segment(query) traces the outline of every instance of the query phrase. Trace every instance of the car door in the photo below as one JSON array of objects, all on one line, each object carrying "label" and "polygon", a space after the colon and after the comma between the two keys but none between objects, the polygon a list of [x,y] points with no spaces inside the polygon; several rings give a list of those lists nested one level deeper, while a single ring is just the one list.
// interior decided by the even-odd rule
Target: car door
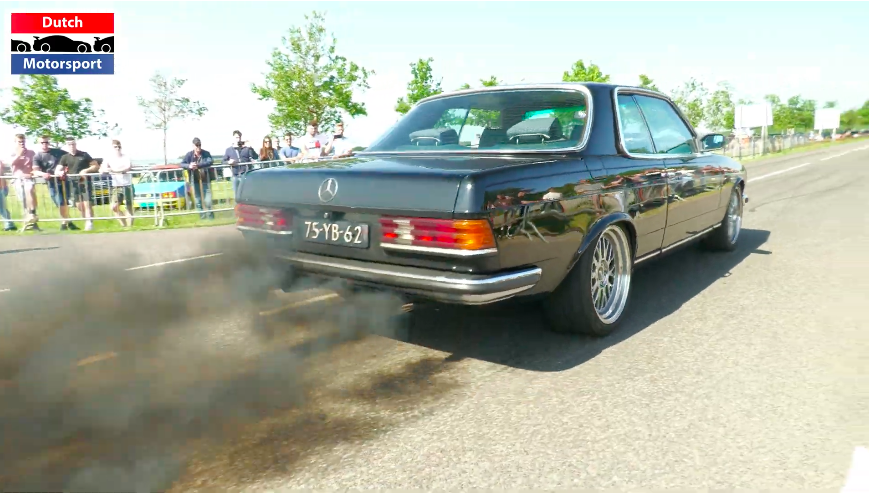
[{"label": "car door", "polygon": [[657,154],[664,159],[669,190],[666,226],[663,242],[664,248],[697,234],[716,223],[721,218],[717,218],[722,181],[721,169],[715,155],[700,153],[699,144],[691,127],[682,117],[671,102],[663,98],[638,93],[635,98],[648,126]]},{"label": "car door", "polygon": [[[611,195],[624,203],[624,210],[632,217],[637,235],[637,248],[636,257],[641,258],[656,251],[661,248],[666,224],[666,211],[667,181],[663,158],[656,155],[653,142],[645,121],[633,95],[620,93],[616,94],[619,143],[627,157],[614,156],[602,158],[607,175],[602,192],[602,198]],[[617,197],[614,193],[624,193]]]}]

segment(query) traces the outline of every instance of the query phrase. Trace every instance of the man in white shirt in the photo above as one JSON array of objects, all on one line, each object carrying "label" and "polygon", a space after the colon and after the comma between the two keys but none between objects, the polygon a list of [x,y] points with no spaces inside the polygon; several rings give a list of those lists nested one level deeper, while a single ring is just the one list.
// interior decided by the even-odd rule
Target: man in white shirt
[{"label": "man in white shirt", "polygon": [[336,126],[335,133],[327,144],[324,150],[324,155],[339,158],[351,156],[353,153],[353,146],[351,141],[344,136],[344,126],[343,122],[339,122]]},{"label": "man in white shirt", "polygon": [[[100,168],[100,173],[111,173],[112,183],[112,209],[115,217],[117,217],[122,227],[132,226],[133,222],[133,192],[132,177],[130,174],[132,167],[131,161],[122,151],[121,143],[117,140],[113,140],[112,144],[114,151],[112,155],[104,159]],[[125,206],[125,217],[122,217],[119,209],[121,200]]]},{"label": "man in white shirt", "polygon": [[312,120],[307,127],[305,135],[298,139],[297,144],[301,151],[301,156],[300,160],[316,159],[322,157],[324,148],[321,135],[318,132],[318,122]]}]

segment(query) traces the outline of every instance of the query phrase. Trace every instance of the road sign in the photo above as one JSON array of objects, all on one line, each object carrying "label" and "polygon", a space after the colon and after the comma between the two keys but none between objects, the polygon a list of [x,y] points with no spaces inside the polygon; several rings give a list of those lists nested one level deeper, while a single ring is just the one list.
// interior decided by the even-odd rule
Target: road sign
[{"label": "road sign", "polygon": [[816,109],[814,117],[814,130],[834,130],[840,127],[841,121],[840,122],[841,114],[840,110],[833,108],[826,108],[822,109]]},{"label": "road sign", "polygon": [[773,122],[772,106],[768,103],[759,103],[761,104],[744,105],[736,106],[734,110],[734,127],[737,129],[771,126]]}]

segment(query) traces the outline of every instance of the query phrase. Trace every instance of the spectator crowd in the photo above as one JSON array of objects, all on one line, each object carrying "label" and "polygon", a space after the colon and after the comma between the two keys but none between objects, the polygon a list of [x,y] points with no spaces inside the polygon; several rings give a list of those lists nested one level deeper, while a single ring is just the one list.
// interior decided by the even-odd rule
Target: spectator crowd
[{"label": "spectator crowd", "polygon": [[[48,188],[50,200],[59,211],[61,219],[60,230],[79,230],[69,215],[69,204],[74,204],[84,218],[86,231],[93,229],[94,186],[88,175],[107,174],[111,177],[111,209],[123,228],[132,227],[134,194],[131,171],[133,167],[130,158],[123,152],[120,140],[112,140],[113,151],[107,158],[95,159],[89,153],[78,148],[75,137],[67,137],[63,148],[52,147],[50,137],[44,134],[38,138],[38,151],[28,149],[25,134],[15,134],[15,152],[0,160],[0,219],[4,231],[14,231],[18,229],[6,205],[11,187],[20,202],[25,213],[22,229],[39,230],[37,209],[38,203],[35,187],[37,178],[44,179]],[[233,194],[237,197],[239,185],[244,174],[252,169],[255,162],[302,162],[326,158],[339,158],[353,156],[353,146],[344,135],[344,125],[339,121],[332,136],[326,137],[318,132],[318,122],[312,121],[307,125],[306,133],[295,141],[290,131],[283,135],[283,146],[274,146],[270,136],[265,136],[258,154],[238,130],[232,131],[233,143],[223,152],[223,163],[230,166]],[[217,178],[212,154],[203,148],[199,137],[192,139],[193,148],[182,158],[180,166],[188,172],[197,208],[202,219],[214,219],[211,183]]]}]

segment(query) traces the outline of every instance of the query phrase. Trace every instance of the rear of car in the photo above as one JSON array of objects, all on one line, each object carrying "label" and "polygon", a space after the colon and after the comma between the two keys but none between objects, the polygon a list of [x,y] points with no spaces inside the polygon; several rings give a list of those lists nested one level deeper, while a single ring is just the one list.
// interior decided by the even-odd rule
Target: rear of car
[{"label": "rear of car", "polygon": [[533,289],[541,278],[543,269],[534,265],[503,265],[486,190],[475,189],[474,181],[484,175],[495,181],[498,175],[523,166],[532,166],[553,153],[578,148],[587,137],[588,93],[582,86],[562,89],[467,91],[421,103],[358,157],[248,172],[242,182],[236,209],[237,227],[246,237],[266,247],[279,265],[286,265],[291,278],[300,275],[317,275],[355,283],[398,290],[409,296],[465,304],[482,304],[503,300]]}]

